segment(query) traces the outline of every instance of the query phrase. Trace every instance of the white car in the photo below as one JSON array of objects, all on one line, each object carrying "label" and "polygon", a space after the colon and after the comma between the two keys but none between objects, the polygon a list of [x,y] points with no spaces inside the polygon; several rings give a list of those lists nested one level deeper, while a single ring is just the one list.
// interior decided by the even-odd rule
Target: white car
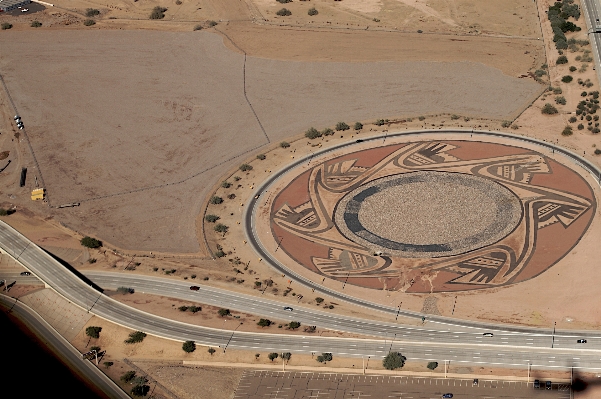
[{"label": "white car", "polygon": [[22,8],[21,11],[22,12],[26,12],[30,10],[26,8]]}]

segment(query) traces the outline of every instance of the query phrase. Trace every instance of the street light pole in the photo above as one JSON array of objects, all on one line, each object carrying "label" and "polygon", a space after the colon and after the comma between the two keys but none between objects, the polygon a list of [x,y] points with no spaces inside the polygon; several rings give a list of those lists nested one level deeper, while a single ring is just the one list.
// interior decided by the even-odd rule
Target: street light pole
[{"label": "street light pole", "polygon": [[344,289],[350,274],[350,273],[351,272],[347,273],[347,276],[343,285],[342,289]]},{"label": "street light pole", "polygon": [[552,339],[552,349],[554,346],[554,338],[556,327],[556,322],[554,322],[554,325]]},{"label": "street light pole", "polygon": [[233,330],[232,334],[229,339],[224,348],[223,354],[224,352],[225,354],[227,347],[231,341],[233,337],[235,332],[239,326],[243,324],[241,321],[238,326]]},{"label": "street light pole", "polygon": [[396,315],[395,322],[398,321],[398,318],[402,304],[402,302],[401,302],[398,307],[397,313]]},{"label": "street light pole", "polygon": [[274,252],[274,253],[278,251],[276,250],[278,250],[280,246],[282,241],[283,241],[283,236],[278,236],[279,239],[280,237],[280,239],[276,248]]}]

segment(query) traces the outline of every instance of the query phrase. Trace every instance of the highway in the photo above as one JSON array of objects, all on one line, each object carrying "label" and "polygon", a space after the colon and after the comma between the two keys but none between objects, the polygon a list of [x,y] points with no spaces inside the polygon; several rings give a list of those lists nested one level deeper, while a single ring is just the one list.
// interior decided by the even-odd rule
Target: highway
[{"label": "highway", "polygon": [[601,27],[601,16],[601,5],[599,0],[581,0],[581,5],[586,23],[588,27],[588,36],[590,41],[595,62],[598,81],[601,83],[601,68],[598,67],[601,65],[601,30],[598,32],[595,31],[597,26]]},{"label": "highway", "polygon": [[[447,361],[475,365],[488,365],[526,368],[529,363],[534,368],[561,368],[572,367],[593,370],[601,369],[601,354],[598,350],[542,347],[506,345],[495,345],[483,340],[481,345],[471,339],[460,344],[454,335],[463,335],[430,328],[415,330],[418,335],[439,334],[455,342],[424,342],[406,341],[404,336],[381,339],[359,339],[320,337],[309,334],[298,336],[280,334],[252,333],[213,329],[170,320],[131,308],[108,297],[85,283],[78,277],[8,225],[0,222],[0,246],[4,252],[11,253],[34,274],[71,301],[98,316],[121,325],[157,336],[180,341],[191,340],[203,345],[218,347],[222,350],[232,348],[279,352],[308,353],[333,352],[335,356],[344,356],[382,358],[391,350],[400,350],[409,360],[436,361]],[[188,295],[196,293],[189,290],[188,284],[173,281],[169,289],[180,290]],[[520,335],[515,333],[504,336],[495,330],[495,337],[500,334],[499,340]],[[164,279],[159,284],[169,284],[170,280]],[[308,314],[315,311],[307,311],[306,317],[318,317]],[[399,326],[401,332],[408,327]],[[153,280],[147,288],[157,283]],[[370,322],[378,326],[382,323]],[[101,277],[95,274],[94,278]]]}]

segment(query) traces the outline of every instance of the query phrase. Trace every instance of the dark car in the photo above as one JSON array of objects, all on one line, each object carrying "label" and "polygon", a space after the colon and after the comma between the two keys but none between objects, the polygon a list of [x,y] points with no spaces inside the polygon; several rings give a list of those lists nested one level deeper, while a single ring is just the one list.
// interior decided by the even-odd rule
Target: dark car
[{"label": "dark car", "polygon": [[474,379],[473,382],[473,386],[478,386],[479,382],[479,381],[478,379]]},{"label": "dark car", "polygon": [[587,340],[585,339],[579,339],[578,338],[577,343],[586,344],[587,342]]},{"label": "dark car", "polygon": [[26,271],[22,272],[19,274],[22,276],[30,276],[31,274],[30,272]]},{"label": "dark car", "polygon": [[534,380],[534,388],[539,389],[540,387],[540,381],[538,380]]},{"label": "dark car", "polygon": [[547,390],[553,389],[552,388],[552,382],[550,381],[546,381],[545,386]]},{"label": "dark car", "polygon": [[293,309],[294,308],[290,307],[286,306],[288,307],[284,307],[284,310],[291,311],[293,311]]},{"label": "dark car", "polygon": [[198,286],[190,286],[190,290],[197,291],[201,288]]},{"label": "dark car", "polygon": [[445,393],[447,394],[443,394],[442,397],[443,398],[453,398],[453,394],[451,393]]}]

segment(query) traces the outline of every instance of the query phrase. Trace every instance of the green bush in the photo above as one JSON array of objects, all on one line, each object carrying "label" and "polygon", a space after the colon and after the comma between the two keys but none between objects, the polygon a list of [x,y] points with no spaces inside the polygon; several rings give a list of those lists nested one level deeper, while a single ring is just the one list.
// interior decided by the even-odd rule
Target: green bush
[{"label": "green bush", "polygon": [[284,4],[292,2],[292,0],[275,0],[278,2],[282,4]]},{"label": "green bush", "polygon": [[269,319],[265,319],[261,318],[257,324],[258,325],[262,327],[269,327],[272,323]]},{"label": "green bush", "polygon": [[220,233],[227,233],[228,229],[230,229],[226,225],[219,223],[214,226],[214,231]]},{"label": "green bush", "polygon": [[578,69],[574,66],[570,66],[569,69],[570,72],[574,72]]},{"label": "green bush", "polygon": [[430,362],[427,364],[427,368],[431,370],[433,370],[437,368],[438,366],[438,362]]},{"label": "green bush", "polygon": [[132,294],[136,291],[132,288],[128,287],[121,287],[117,288],[117,293],[122,294]]},{"label": "green bush", "polygon": [[255,157],[260,160],[264,160],[266,159],[266,155],[264,154],[260,154]]},{"label": "green bush", "polygon": [[42,23],[36,20],[32,21],[30,26],[36,28],[41,27],[42,25]]},{"label": "green bush", "polygon": [[390,352],[383,360],[383,367],[389,370],[394,370],[398,368],[402,368],[403,367],[406,360],[406,356],[405,358],[401,353],[395,352]]},{"label": "green bush", "polygon": [[320,132],[316,129],[314,127],[310,127],[305,133],[305,137],[306,137],[312,140],[313,139],[320,137],[321,137],[321,132]]},{"label": "green bush", "polygon": [[239,169],[244,172],[252,170],[254,168],[251,165],[247,164],[243,164],[239,166]]},{"label": "green bush", "polygon": [[194,306],[195,305],[188,307],[188,310],[194,314],[200,311],[202,311],[202,307]]},{"label": "green bush", "polygon": [[570,83],[573,79],[574,78],[570,75],[567,75],[563,76],[561,80],[562,80],[562,82],[566,83]]},{"label": "green bush", "polygon": [[363,129],[363,124],[359,122],[356,122],[354,125],[354,130],[358,130],[356,131]]},{"label": "green bush", "polygon": [[207,352],[212,356],[216,351],[214,348],[208,348]]},{"label": "green bush", "polygon": [[102,327],[94,326],[88,326],[85,331],[87,336],[93,338],[98,339],[99,337],[99,335],[102,329]]},{"label": "green bush", "polygon": [[327,363],[328,361],[332,361],[333,359],[332,353],[322,353],[322,355],[317,356],[316,360],[321,363]]},{"label": "green bush", "polygon": [[167,10],[168,9],[160,6],[155,6],[152,11],[149,18],[155,20],[159,19],[163,19],[165,17],[165,13]]},{"label": "green bush", "polygon": [[324,299],[325,298],[317,297],[316,296],[315,301],[318,304],[322,304],[320,303],[324,302]]},{"label": "green bush", "polygon": [[194,341],[185,341],[182,346],[183,351],[187,353],[191,353],[195,351],[196,350],[196,346]]},{"label": "green bush", "polygon": [[582,130],[584,129],[584,125],[583,124],[579,124],[577,127],[578,130]]},{"label": "green bush", "polygon": [[81,245],[88,248],[97,248],[101,246],[102,246],[102,242],[96,239],[92,238],[88,236],[84,236],[80,241]]},{"label": "green bush", "polygon": [[100,11],[97,9],[87,8],[85,13],[86,17],[94,17],[98,15],[100,15]]},{"label": "green bush", "polygon": [[293,321],[288,324],[289,329],[294,329],[292,330],[299,328],[301,325],[301,323],[296,321]]},{"label": "green bush", "polygon": [[350,129],[349,125],[344,122],[338,122],[336,125],[336,130],[339,131],[345,131]]},{"label": "green bush", "polygon": [[136,372],[132,370],[125,372],[122,376],[121,374],[120,380],[125,383],[127,383],[134,379],[136,375]]},{"label": "green bush", "polygon": [[571,136],[573,134],[572,127],[568,125],[563,130],[561,134],[564,136]]},{"label": "green bush", "polygon": [[563,64],[567,64],[568,62],[568,58],[564,55],[557,57],[556,64],[558,65]]},{"label": "green bush", "polygon": [[574,116],[573,116],[569,118],[569,122],[571,123],[575,123],[577,120],[578,119]]},{"label": "green bush", "polygon": [[374,124],[378,126],[381,126],[385,124],[386,123],[385,120],[381,119],[378,119]]},{"label": "green bush", "polygon": [[288,16],[292,15],[291,11],[285,8],[283,8],[276,12],[276,15],[281,16]]},{"label": "green bush", "polygon": [[231,313],[229,309],[221,308],[218,312],[219,316],[223,317],[231,314]]},{"label": "green bush", "polygon": [[203,25],[198,24],[196,25],[195,25],[193,29],[194,31],[198,31],[203,29],[202,26]]},{"label": "green bush", "polygon": [[424,116],[420,116],[418,117],[419,121],[423,121],[427,118]]},{"label": "green bush", "polygon": [[597,155],[601,155],[601,149],[595,149],[594,154]]},{"label": "green bush", "polygon": [[178,310],[182,312],[186,312],[188,310],[188,306],[180,306],[179,308],[178,306]]},{"label": "green bush", "polygon": [[217,196],[212,196],[209,202],[215,205],[220,204],[224,201],[223,200],[221,197]]},{"label": "green bush", "polygon": [[334,134],[334,132],[333,130],[329,128],[326,128],[322,130],[321,134],[324,136],[329,136]]},{"label": "green bush", "polygon": [[6,216],[8,215],[8,211],[6,209],[2,208],[0,208],[0,216]]},{"label": "green bush", "polygon": [[308,14],[309,16],[313,16],[318,15],[318,11],[317,9],[313,7],[314,8],[312,8],[308,10]]},{"label": "green bush", "polygon": [[270,353],[268,356],[268,357],[273,363],[273,360],[277,359],[279,355],[278,354],[278,353],[273,352],[275,353]]},{"label": "green bush", "polygon": [[114,363],[110,361],[105,361],[103,364],[107,369],[113,365]]},{"label": "green bush", "polygon": [[132,388],[131,393],[134,396],[146,396],[150,390],[150,386],[143,384],[139,384],[137,385],[136,385]]},{"label": "green bush", "polygon": [[555,102],[558,104],[562,105],[566,105],[566,101],[565,97],[561,96],[559,96],[555,98]]},{"label": "green bush", "polygon": [[217,22],[213,20],[209,20],[208,22],[207,20],[207,24],[209,27],[213,27],[218,25],[218,23]]},{"label": "green bush", "polygon": [[220,217],[216,215],[210,214],[205,216],[205,220],[208,222],[213,223],[220,219]]},{"label": "green bush", "polygon": [[280,147],[283,148],[289,148],[290,146],[290,144],[288,142],[284,141],[280,143]]},{"label": "green bush", "polygon": [[4,22],[4,23],[1,24],[0,27],[2,30],[6,30],[11,29],[13,25],[9,23]]},{"label": "green bush", "polygon": [[[225,253],[223,250],[219,250],[217,251],[216,251],[214,255],[218,258],[221,258],[227,255]],[[204,278],[207,279],[209,278]]]},{"label": "green bush", "polygon": [[553,114],[557,114],[558,112],[558,110],[553,106],[550,103],[546,103],[544,107],[542,108],[541,112],[544,114],[552,115]]},{"label": "green bush", "polygon": [[228,181],[224,181],[221,183],[221,187],[223,188],[227,188],[226,189],[230,187],[231,187],[231,183],[227,182]]},{"label": "green bush", "polygon": [[129,334],[129,338],[124,341],[126,344],[130,344],[142,342],[147,335],[146,333],[140,331],[136,331]]},{"label": "green bush", "polygon": [[84,20],[83,24],[86,26],[90,26],[95,25],[96,22],[94,20],[90,19],[85,19],[87,20]]},{"label": "green bush", "polygon": [[503,128],[507,128],[511,126],[511,121],[503,121],[502,124],[501,124]]}]

